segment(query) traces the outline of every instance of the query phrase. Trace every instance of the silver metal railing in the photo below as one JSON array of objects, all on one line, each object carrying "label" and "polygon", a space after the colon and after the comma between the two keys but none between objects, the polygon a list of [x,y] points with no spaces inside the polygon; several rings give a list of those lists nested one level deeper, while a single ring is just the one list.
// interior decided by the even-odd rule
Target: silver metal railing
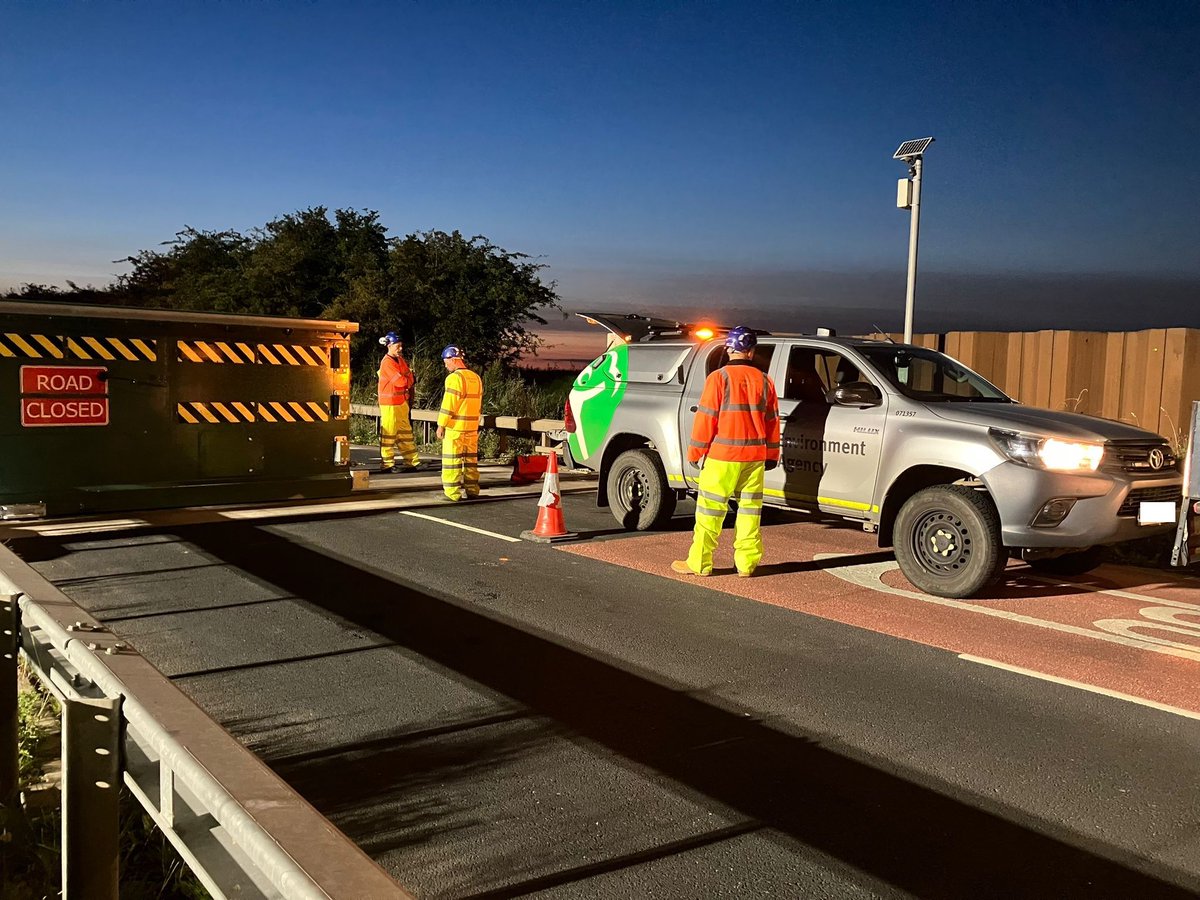
[{"label": "silver metal railing", "polygon": [[[501,434],[501,452],[505,452],[508,433],[537,436],[540,450],[547,452],[556,444],[566,440],[565,420],[498,415],[481,415],[479,428],[498,430]],[[438,410],[412,409],[410,415],[412,422],[422,428],[423,443],[428,444],[430,439],[431,426],[436,426]],[[372,404],[351,404],[351,414],[379,418],[379,406]]]},{"label": "silver metal railing", "polygon": [[16,678],[18,652],[27,659],[40,682],[56,695],[62,705],[62,867],[64,900],[118,900],[118,786],[121,778],[214,898],[280,900],[393,900],[410,896],[354,844],[152,666],[5,547],[0,549],[0,801],[12,803],[17,791]]}]

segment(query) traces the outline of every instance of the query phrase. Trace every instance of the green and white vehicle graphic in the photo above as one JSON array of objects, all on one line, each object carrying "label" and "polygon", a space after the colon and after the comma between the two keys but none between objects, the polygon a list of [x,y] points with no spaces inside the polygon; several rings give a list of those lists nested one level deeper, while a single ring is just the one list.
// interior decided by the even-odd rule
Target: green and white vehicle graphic
[{"label": "green and white vehicle graphic", "polygon": [[568,438],[571,454],[577,461],[592,457],[592,449],[602,446],[627,388],[629,346],[620,342],[586,367],[575,380],[569,399],[577,429]]},{"label": "green and white vehicle graphic", "polygon": [[[1017,555],[1041,570],[1059,574],[1083,573],[1099,562],[1097,547],[1171,530],[1182,491],[1182,474],[1169,441],[1151,432],[1109,420],[1021,405],[962,364],[929,348],[826,335],[774,335],[762,332],[754,361],[774,379],[780,400],[782,464],[766,474],[765,505],[837,515],[879,535],[880,546],[893,547],[905,577],[922,589],[940,596],[967,598],[999,578],[1009,557]],[[609,330],[611,347],[579,373],[569,397],[568,449],[574,463],[599,472],[598,500],[627,528],[642,530],[664,525],[680,499],[695,491],[699,470],[686,462],[685,450],[705,378],[725,361],[722,331],[636,315],[593,313],[580,316]]]}]

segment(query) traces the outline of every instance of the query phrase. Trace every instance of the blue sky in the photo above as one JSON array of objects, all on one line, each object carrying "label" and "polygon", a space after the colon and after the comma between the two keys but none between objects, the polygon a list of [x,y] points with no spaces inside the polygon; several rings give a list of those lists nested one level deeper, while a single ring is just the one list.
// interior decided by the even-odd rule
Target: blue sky
[{"label": "blue sky", "polygon": [[609,3],[43,2],[0,0],[0,289],[24,281],[103,283],[123,268],[112,261],[168,239],[182,227],[247,230],[281,214],[314,205],[376,209],[394,234],[434,228],[484,234],[502,246],[543,257],[569,307],[730,304],[742,309],[821,301],[902,310],[909,216],[894,207],[895,183],[905,169],[889,157],[902,139],[936,135],[926,163],[919,291],[930,312],[979,313],[997,302],[973,278],[1049,286],[1077,274],[1102,304],[1135,304],[1153,324],[1199,324],[1200,258],[1200,5],[1193,3]]}]

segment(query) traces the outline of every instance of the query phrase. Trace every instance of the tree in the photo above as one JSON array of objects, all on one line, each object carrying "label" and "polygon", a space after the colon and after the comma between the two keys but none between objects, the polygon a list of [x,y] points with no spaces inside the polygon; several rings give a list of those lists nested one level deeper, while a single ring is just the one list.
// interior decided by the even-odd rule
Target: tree
[{"label": "tree", "polygon": [[396,329],[410,346],[438,350],[450,342],[462,347],[474,365],[486,366],[496,361],[507,364],[538,347],[541,340],[525,326],[529,323],[547,324],[540,312],[560,308],[555,282],[543,283],[539,273],[546,266],[532,261],[528,255],[503,250],[481,235],[466,239],[458,230],[450,233],[435,231],[413,233],[390,245],[386,272],[353,280],[349,292],[329,307],[328,316],[357,320],[362,328],[360,369],[370,354],[372,339]]},{"label": "tree", "polygon": [[207,231],[186,227],[156,250],[143,250],[125,259],[133,268],[107,289],[79,288],[71,283],[71,291],[26,284],[18,297],[73,302],[99,302],[140,307],[313,318],[347,319],[360,323],[361,331],[352,348],[352,364],[357,372],[373,371],[379,354],[378,336],[397,329],[413,353],[422,347],[431,353],[452,342],[463,347],[475,365],[508,364],[539,345],[539,339],[525,327],[530,323],[546,324],[540,313],[560,306],[555,283],[541,281],[542,265],[524,254],[506,251],[480,236],[465,239],[459,232],[421,231],[399,239],[390,238],[376,211],[339,209],[330,217],[325,207],[316,206],[277,218],[245,235],[233,230]]},{"label": "tree", "polygon": [[18,290],[11,290],[2,296],[8,299],[16,299],[30,301],[64,303],[92,303],[103,304],[113,302],[108,293],[107,289],[97,288],[91,285],[83,287],[68,279],[67,283],[68,291],[57,286],[34,283],[24,283]]},{"label": "tree", "polygon": [[119,276],[111,289],[113,302],[129,306],[217,312],[271,312],[258,306],[247,288],[243,269],[252,249],[251,242],[236,231],[202,231],[186,226],[174,239],[162,245],[172,248],[166,252],[143,250],[123,260],[133,266],[132,272]]}]

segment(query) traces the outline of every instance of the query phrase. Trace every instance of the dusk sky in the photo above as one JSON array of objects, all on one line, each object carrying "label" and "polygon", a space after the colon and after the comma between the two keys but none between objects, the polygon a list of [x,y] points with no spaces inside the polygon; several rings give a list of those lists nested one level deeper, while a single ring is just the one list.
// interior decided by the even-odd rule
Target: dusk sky
[{"label": "dusk sky", "polygon": [[1200,326],[1200,3],[1100,3],[628,2],[25,2],[1,0],[0,291],[24,282],[105,284],[125,268],[114,261],[169,239],[183,227],[248,230],[286,212],[317,205],[377,210],[394,236],[433,228],[487,236],[502,247],[542,257],[569,310],[600,308],[677,315],[726,313],[770,325],[902,325],[909,216],[895,207],[895,183],[907,170],[890,156],[903,139],[935,135],[926,162],[916,329]]}]

